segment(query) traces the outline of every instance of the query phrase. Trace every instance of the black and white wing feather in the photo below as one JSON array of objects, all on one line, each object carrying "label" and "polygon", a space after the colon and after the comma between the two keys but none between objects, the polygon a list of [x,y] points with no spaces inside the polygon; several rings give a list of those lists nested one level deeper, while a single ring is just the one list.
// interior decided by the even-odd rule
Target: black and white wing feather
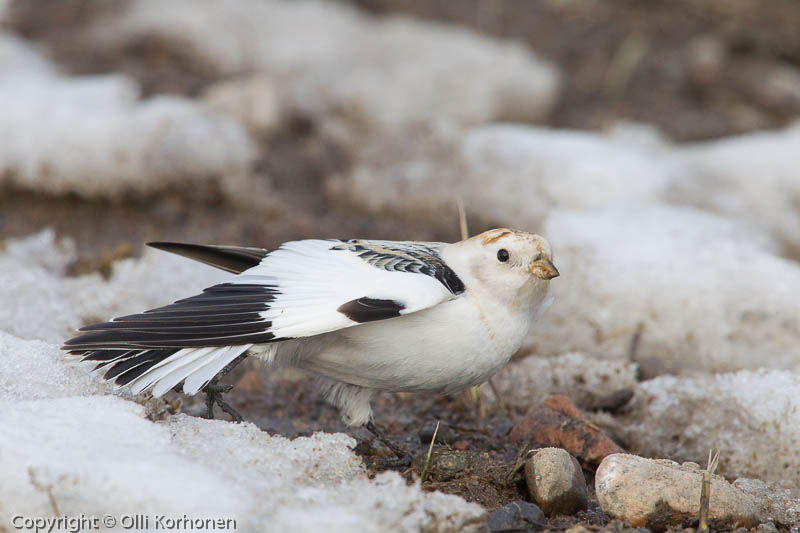
[{"label": "black and white wing feather", "polygon": [[443,244],[353,240],[306,240],[287,243],[271,253],[261,249],[157,243],[155,247],[184,255],[238,274],[226,283],[207,288],[202,294],[181,300],[170,305],[83,328],[81,334],[66,342],[64,348],[84,360],[97,362],[107,379],[114,379],[118,385],[130,384],[135,393],[152,387],[154,395],[160,395],[182,382],[184,391],[191,394],[199,390],[225,366],[256,344],[317,335],[375,320],[384,320],[425,309],[454,298],[464,292],[464,285],[438,254]]}]

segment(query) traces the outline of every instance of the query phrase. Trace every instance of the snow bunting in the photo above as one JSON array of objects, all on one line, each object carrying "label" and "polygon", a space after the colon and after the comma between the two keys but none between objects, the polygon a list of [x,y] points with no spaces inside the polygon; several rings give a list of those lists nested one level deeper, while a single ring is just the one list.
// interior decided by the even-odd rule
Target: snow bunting
[{"label": "snow bunting", "polygon": [[505,365],[524,340],[534,319],[551,304],[549,281],[558,275],[549,243],[536,234],[497,228],[457,243],[361,240],[304,240],[285,243],[273,252],[257,248],[164,243],[150,243],[156,248],[182,255],[237,274],[227,282],[205,289],[202,293],[159,308],[81,328],[82,333],[66,342],[63,348],[84,361],[93,361],[116,386],[129,386],[134,393],[150,390],[157,397],[182,384],[183,393],[215,392],[216,379],[247,355],[261,358],[271,364],[297,366],[326,379],[328,396],[339,408],[346,425],[367,425],[371,419],[370,397],[375,390],[451,393],[483,382]]}]

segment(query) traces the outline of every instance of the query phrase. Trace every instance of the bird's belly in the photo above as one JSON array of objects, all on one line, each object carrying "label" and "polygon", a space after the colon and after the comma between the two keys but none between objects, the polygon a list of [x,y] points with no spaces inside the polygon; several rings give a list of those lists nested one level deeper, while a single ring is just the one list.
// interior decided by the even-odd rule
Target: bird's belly
[{"label": "bird's belly", "polygon": [[497,338],[498,334],[486,322],[479,308],[470,300],[465,298],[451,301],[431,309],[392,319],[362,325],[319,336],[319,351],[299,362],[302,367],[336,380],[365,387],[394,391],[426,391],[451,392],[485,381],[505,364],[522,341],[523,333],[518,335],[519,339]]}]

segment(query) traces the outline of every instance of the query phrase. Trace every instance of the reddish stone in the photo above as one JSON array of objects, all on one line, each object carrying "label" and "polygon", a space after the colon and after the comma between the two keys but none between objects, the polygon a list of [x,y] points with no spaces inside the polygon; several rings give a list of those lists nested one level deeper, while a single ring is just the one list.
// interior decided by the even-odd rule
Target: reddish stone
[{"label": "reddish stone", "polygon": [[530,448],[558,447],[566,450],[587,465],[597,466],[606,456],[616,453],[624,453],[623,449],[615,443],[596,426],[585,420],[570,399],[562,395],[551,395],[539,405],[533,408],[515,425],[510,434],[510,439],[513,444],[519,446],[525,445]]},{"label": "reddish stone", "polygon": [[452,446],[455,449],[461,451],[465,451],[469,448],[469,444],[468,441],[464,440],[459,440],[455,442],[454,442]]}]

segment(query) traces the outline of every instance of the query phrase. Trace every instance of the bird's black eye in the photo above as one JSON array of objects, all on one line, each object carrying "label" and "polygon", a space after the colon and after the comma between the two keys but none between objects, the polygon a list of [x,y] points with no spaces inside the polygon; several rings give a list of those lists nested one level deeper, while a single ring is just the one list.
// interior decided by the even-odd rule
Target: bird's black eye
[{"label": "bird's black eye", "polygon": [[497,259],[501,262],[507,262],[509,259],[509,252],[505,249],[500,249],[497,253]]}]

